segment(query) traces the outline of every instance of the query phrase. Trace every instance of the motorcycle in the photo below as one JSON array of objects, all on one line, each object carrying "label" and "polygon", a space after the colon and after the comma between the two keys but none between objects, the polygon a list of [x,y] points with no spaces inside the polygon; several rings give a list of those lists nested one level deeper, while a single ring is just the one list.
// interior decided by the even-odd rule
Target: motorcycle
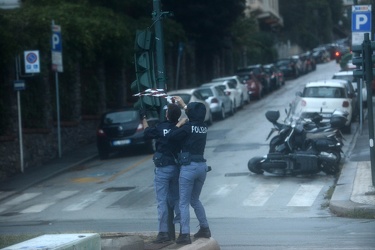
[{"label": "motorcycle", "polygon": [[267,111],[265,115],[268,121],[270,121],[274,126],[268,135],[266,141],[270,138],[274,132],[279,133],[271,139],[269,145],[269,151],[267,155],[263,157],[254,157],[248,161],[248,169],[252,172],[258,174],[262,174],[266,172],[279,175],[289,175],[316,174],[322,171],[327,174],[333,175],[339,172],[343,142],[343,137],[339,129],[344,126],[347,119],[345,114],[339,111],[331,115],[330,123],[321,123],[322,117],[317,116],[313,119],[307,119],[293,115],[289,111],[283,124],[278,122],[280,115],[280,111]]}]

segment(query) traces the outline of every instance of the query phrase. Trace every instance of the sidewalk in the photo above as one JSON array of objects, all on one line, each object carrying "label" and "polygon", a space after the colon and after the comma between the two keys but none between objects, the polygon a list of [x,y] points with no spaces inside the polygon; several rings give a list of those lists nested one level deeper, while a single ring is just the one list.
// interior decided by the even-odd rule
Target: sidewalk
[{"label": "sidewalk", "polygon": [[370,156],[368,120],[363,121],[362,133],[357,129],[353,142],[354,146],[348,156],[342,170],[329,205],[331,211],[339,216],[345,217],[368,218],[375,218],[375,188],[372,184],[372,178]]}]

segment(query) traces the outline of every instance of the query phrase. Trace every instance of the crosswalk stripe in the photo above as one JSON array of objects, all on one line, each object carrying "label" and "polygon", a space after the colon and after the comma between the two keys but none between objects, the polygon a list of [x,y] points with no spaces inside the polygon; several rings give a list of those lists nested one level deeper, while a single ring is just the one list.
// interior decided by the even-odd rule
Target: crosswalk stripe
[{"label": "crosswalk stripe", "polygon": [[74,190],[76,191],[62,191],[55,195],[54,197],[58,199],[64,199],[73,195],[79,192],[80,191]]},{"label": "crosswalk stripe", "polygon": [[299,206],[303,207],[306,206],[311,206],[320,192],[324,185],[301,185],[287,205],[288,206]]},{"label": "crosswalk stripe", "polygon": [[83,200],[77,203],[71,205],[63,209],[63,211],[76,211],[81,210],[87,207],[92,204],[96,201],[100,199],[104,194],[103,195],[102,190],[100,190],[96,192],[89,196],[89,198]]},{"label": "crosswalk stripe", "polygon": [[263,206],[272,195],[279,186],[279,184],[259,184],[254,190],[243,202],[244,207],[245,206]]},{"label": "crosswalk stripe", "polygon": [[225,196],[229,193],[235,188],[239,185],[237,184],[225,184],[225,185],[219,188],[214,194],[218,196]]},{"label": "crosswalk stripe", "polygon": [[50,202],[52,203],[47,203],[35,205],[21,211],[20,213],[36,213],[40,212],[44,210],[50,206],[56,203],[54,202]]},{"label": "crosswalk stripe", "polygon": [[42,193],[25,193],[5,203],[4,206],[11,206],[16,205],[31,199],[41,194]]}]

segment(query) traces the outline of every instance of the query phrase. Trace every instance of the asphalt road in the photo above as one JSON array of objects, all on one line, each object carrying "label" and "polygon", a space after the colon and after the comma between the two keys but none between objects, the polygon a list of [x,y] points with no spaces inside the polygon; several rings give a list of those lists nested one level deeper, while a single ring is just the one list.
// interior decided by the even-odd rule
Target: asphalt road
[{"label": "asphalt road", "polygon": [[[254,175],[247,170],[247,161],[254,156],[261,156],[268,151],[268,143],[265,139],[272,125],[264,118],[265,111],[272,109],[283,111],[294,97],[294,93],[302,89],[304,82],[331,77],[340,67],[335,62],[319,65],[317,71],[288,82],[282,88],[261,100],[247,105],[233,116],[223,121],[218,121],[210,127],[205,155],[213,169],[208,175],[201,198],[205,207],[213,236],[224,249],[375,249],[375,220],[337,218],[328,209],[329,194],[335,182],[335,177],[322,174],[310,176],[284,177],[269,175]],[[0,233],[23,233],[92,232],[148,232],[157,230],[156,207],[153,186],[153,166],[151,156],[143,153],[130,152],[126,154],[115,155],[105,161],[94,160],[37,185],[0,204]],[[344,135],[347,142],[343,152],[348,152],[353,139],[353,135]],[[192,210],[192,233],[199,229]],[[358,123],[352,126],[353,132]]]}]

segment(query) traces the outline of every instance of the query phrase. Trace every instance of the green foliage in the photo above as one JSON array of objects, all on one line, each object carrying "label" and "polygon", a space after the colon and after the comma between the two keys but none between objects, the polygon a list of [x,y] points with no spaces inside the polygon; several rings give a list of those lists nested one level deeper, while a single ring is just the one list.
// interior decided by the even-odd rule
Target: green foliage
[{"label": "green foliage", "polygon": [[284,19],[284,27],[283,32],[285,33],[284,37],[291,40],[294,43],[298,44],[305,49],[311,49],[321,44],[332,42],[333,36],[332,31],[334,26],[337,26],[342,17],[343,4],[341,0],[319,0],[311,1],[289,0],[279,0],[280,12]]}]

